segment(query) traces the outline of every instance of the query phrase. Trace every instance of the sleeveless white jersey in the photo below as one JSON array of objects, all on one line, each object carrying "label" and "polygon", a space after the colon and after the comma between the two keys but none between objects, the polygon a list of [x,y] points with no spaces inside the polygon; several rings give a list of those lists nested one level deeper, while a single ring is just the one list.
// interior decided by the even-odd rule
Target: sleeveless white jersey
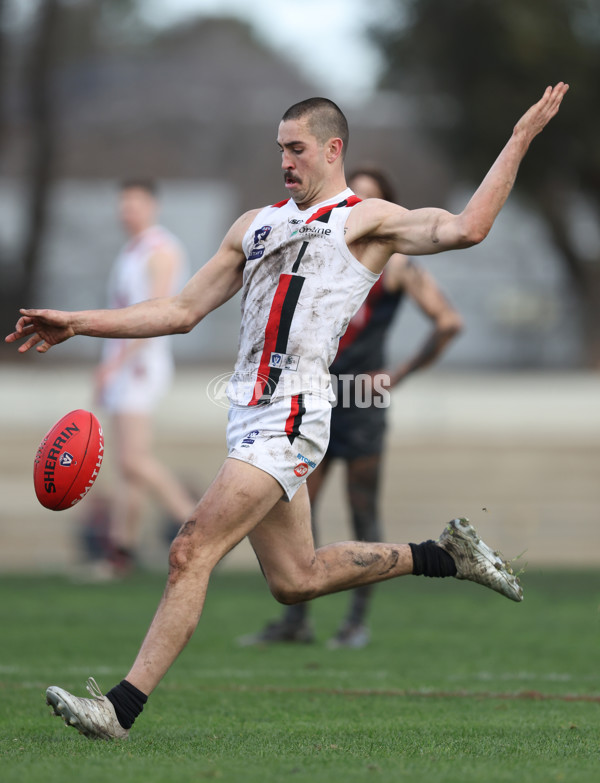
[{"label": "sleeveless white jersey", "polygon": [[182,246],[174,235],[166,229],[160,226],[151,226],[140,235],[127,242],[120,252],[111,272],[108,291],[109,307],[114,308],[126,307],[149,298],[150,294],[147,264],[153,254],[163,249],[169,250],[179,259],[180,267],[180,273],[176,277],[173,290],[170,295],[176,294],[183,280],[185,256]]},{"label": "sleeveless white jersey", "polygon": [[305,393],[318,394],[334,400],[328,368],[336,354],[340,337],[379,276],[369,270],[352,255],[345,242],[344,229],[351,208],[360,201],[349,188],[306,211],[300,211],[292,199],[265,208],[256,216],[243,239],[243,247],[246,257],[242,293],[242,318],[237,363],[227,389],[229,400],[236,405],[260,405],[282,397]]},{"label": "sleeveless white jersey", "polygon": [[[108,286],[108,307],[121,308],[146,300],[151,296],[148,262],[153,254],[163,249],[173,252],[179,263],[179,269],[169,295],[175,295],[183,283],[187,270],[186,255],[181,245],[173,234],[161,226],[152,226],[126,244],[122,249],[111,271]],[[138,350],[125,362],[110,381],[107,396],[117,404],[117,399],[124,396],[127,385],[136,379],[139,384],[147,383],[151,387],[167,387],[173,372],[173,362],[168,335],[145,340]],[[108,361],[119,353],[125,341],[120,339],[106,339],[103,345],[103,360]]]}]

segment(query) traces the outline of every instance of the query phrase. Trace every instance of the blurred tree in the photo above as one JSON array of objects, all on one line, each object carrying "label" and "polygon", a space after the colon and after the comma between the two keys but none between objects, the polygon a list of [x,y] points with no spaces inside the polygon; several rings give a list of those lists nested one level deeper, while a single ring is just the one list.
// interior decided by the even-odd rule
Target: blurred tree
[{"label": "blurred tree", "polygon": [[39,0],[31,5],[22,27],[11,27],[12,39],[9,35],[6,20],[10,3],[0,0],[0,154],[2,150],[6,88],[5,65],[10,58],[6,50],[12,49],[11,67],[16,74],[14,78],[22,83],[20,91],[24,97],[23,125],[26,129],[27,145],[24,212],[24,230],[16,272],[0,285],[0,332],[5,333],[11,329],[15,320],[14,303],[30,303],[44,240],[49,225],[52,182],[60,172],[60,136],[59,129],[60,97],[56,82],[57,68],[74,64],[107,48],[111,42],[134,38],[144,28],[137,15],[143,0]]},{"label": "blurred tree", "polygon": [[397,17],[387,17],[385,26],[372,31],[386,58],[382,87],[412,93],[421,111],[422,123],[444,143],[460,173],[480,179],[506,139],[512,122],[540,96],[546,85],[562,80],[570,83],[571,88],[558,119],[535,141],[516,183],[521,195],[529,199],[547,224],[548,230],[561,254],[581,306],[582,326],[590,365],[600,367],[600,247],[597,241],[582,241],[576,214],[582,209],[594,212],[596,225],[600,225],[600,145],[597,138],[600,119],[598,88],[600,81],[600,2],[594,0],[457,0],[404,0],[396,3]]},{"label": "blurred tree", "polygon": [[55,161],[56,139],[56,104],[52,88],[52,77],[57,51],[57,36],[59,17],[59,0],[44,0],[38,10],[26,74],[28,112],[32,131],[27,188],[26,223],[20,269],[20,277],[24,301],[28,301],[29,287],[35,271],[48,219],[49,198]]},{"label": "blurred tree", "polygon": [[5,97],[6,91],[5,87],[6,77],[6,37],[4,29],[5,27],[6,7],[6,0],[0,0],[0,159],[1,161],[5,129]]}]

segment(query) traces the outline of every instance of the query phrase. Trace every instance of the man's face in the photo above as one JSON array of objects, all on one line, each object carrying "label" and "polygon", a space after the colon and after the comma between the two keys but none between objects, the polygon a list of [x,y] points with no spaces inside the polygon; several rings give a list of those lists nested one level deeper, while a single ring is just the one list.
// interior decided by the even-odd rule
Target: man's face
[{"label": "man's face", "polygon": [[310,132],[307,119],[284,121],[280,122],[277,142],[282,154],[282,167],[285,187],[293,200],[300,206],[318,199],[318,194],[327,176],[326,155],[325,147],[319,144],[318,139]]},{"label": "man's face", "polygon": [[156,201],[153,195],[144,189],[137,187],[130,187],[122,190],[120,195],[119,204],[119,217],[124,228],[128,234],[135,235],[143,231],[155,222],[157,208]]}]

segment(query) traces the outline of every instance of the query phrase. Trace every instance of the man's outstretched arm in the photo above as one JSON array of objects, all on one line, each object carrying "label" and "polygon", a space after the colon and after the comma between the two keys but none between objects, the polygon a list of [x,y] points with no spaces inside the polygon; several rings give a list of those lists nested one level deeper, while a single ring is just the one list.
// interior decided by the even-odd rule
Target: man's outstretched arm
[{"label": "man's outstretched arm", "polygon": [[116,338],[144,338],[162,335],[188,332],[208,314],[233,296],[241,287],[245,259],[241,244],[243,236],[254,215],[254,211],[245,214],[237,220],[228,232],[215,256],[196,273],[177,296],[152,299],[121,309],[71,312],[39,309],[22,309],[14,331],[5,338],[6,342],[24,341],[18,350],[23,353],[34,347],[41,353],[47,352],[51,347],[77,335]]},{"label": "man's outstretched arm", "polygon": [[[520,164],[533,140],[557,113],[569,86],[561,82],[554,87],[548,87],[540,100],[529,109],[516,124],[509,140],[463,211],[456,216],[444,210],[427,208],[409,211],[377,200],[374,205],[364,202],[364,221],[367,227],[363,235],[375,236],[389,243],[394,251],[409,255],[430,254],[474,245],[482,241],[487,235],[513,187]],[[377,265],[366,263],[370,267]]]},{"label": "man's outstretched arm", "polygon": [[496,217],[507,199],[514,184],[519,166],[533,140],[557,113],[569,86],[561,82],[553,88],[548,86],[540,101],[530,108],[522,118],[518,121],[508,142],[464,210],[459,217],[460,232],[475,243],[482,241],[487,235]]}]

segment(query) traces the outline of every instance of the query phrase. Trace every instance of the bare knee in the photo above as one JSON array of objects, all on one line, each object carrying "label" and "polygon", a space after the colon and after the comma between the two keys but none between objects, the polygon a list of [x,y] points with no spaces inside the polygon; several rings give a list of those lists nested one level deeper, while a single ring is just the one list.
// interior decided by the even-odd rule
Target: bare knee
[{"label": "bare knee", "polygon": [[203,572],[208,575],[220,558],[220,554],[215,546],[211,546],[210,542],[205,539],[197,529],[198,520],[192,519],[184,523],[171,544],[169,551],[169,565],[168,582],[173,583],[187,573],[194,571],[199,575]]},{"label": "bare knee", "polygon": [[305,602],[314,598],[318,593],[308,578],[295,578],[288,576],[277,575],[276,577],[270,577],[266,575],[269,588],[274,598],[280,603],[286,605],[291,605]]},{"label": "bare knee", "polygon": [[200,579],[208,578],[213,569],[231,547],[219,537],[207,531],[201,520],[193,517],[183,524],[171,544],[169,551],[169,565],[168,582],[173,583],[187,575]]},{"label": "bare knee", "polygon": [[175,582],[189,567],[191,562],[193,561],[196,547],[192,535],[195,524],[195,520],[190,520],[184,524],[177,535],[172,542],[169,551],[169,582]]},{"label": "bare knee", "polygon": [[314,592],[310,590],[303,590],[285,586],[285,587],[270,588],[273,596],[280,603],[284,605],[292,605],[306,602],[314,598],[315,596]]}]

